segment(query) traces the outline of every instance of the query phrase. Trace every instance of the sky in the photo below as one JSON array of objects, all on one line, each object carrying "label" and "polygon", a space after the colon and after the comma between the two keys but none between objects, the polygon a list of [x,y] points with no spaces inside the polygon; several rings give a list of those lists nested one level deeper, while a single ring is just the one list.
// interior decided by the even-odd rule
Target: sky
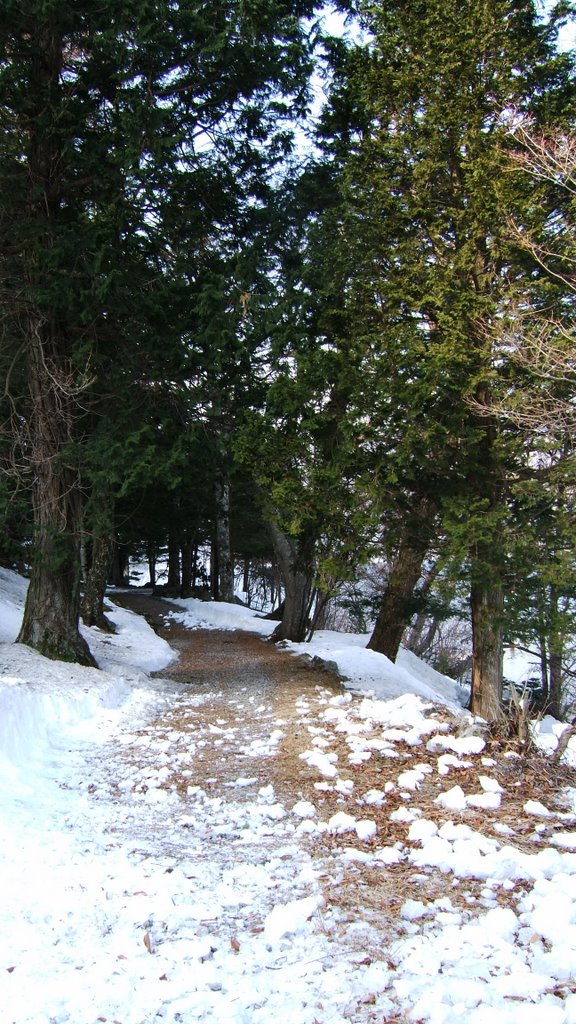
[{"label": "sky", "polygon": [[[116,635],[85,631],[100,671],[46,660],[15,643],[26,585],[17,575],[0,569],[0,923],[0,1024],[189,1024],[200,1020],[228,1024],[270,1024],[276,1017],[297,1024],[343,1024],[398,1019],[447,1024],[543,1024],[576,1024],[576,790],[565,785],[561,809],[541,791],[519,797],[508,779],[505,756],[498,762],[460,701],[458,686],[405,653],[397,666],[363,647],[364,637],[320,632],[312,645],[291,648],[334,661],[347,681],[340,692],[318,686],[296,698],[289,719],[278,720],[265,704],[254,711],[257,740],[209,713],[213,696],[149,674],[172,664],[177,655],[142,619],[110,603]],[[243,607],[190,600],[174,615],[192,631],[201,626],[226,631],[240,628],[264,635],[274,626]],[[289,728],[311,775],[310,792],[281,799],[271,783],[256,778],[263,762],[273,765]],[[198,781],[205,751],[243,752],[245,769],[227,778]],[[552,752],[563,726],[547,719],[538,726],[541,745]],[[382,773],[382,787],[367,789],[362,780],[367,763]],[[244,686],[232,700],[250,703],[250,688]],[[326,796],[337,802],[335,814],[322,810]],[[188,783],[183,790],[171,784],[175,772]],[[348,907],[341,897],[347,885],[355,896]]]}]

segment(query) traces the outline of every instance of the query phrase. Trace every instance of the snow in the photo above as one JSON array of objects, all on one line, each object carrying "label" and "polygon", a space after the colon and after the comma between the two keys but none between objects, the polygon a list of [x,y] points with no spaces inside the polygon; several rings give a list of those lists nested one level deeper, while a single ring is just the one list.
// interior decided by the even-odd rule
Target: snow
[{"label": "snow", "polygon": [[[202,788],[194,771],[205,741],[198,730],[177,728],[168,713],[175,708],[201,710],[207,697],[149,674],[170,665],[176,654],[137,616],[111,605],[117,634],[85,631],[101,671],[51,662],[15,643],[27,585],[14,574],[0,569],[0,987],[1,1024],[191,1024],[266,1024],[278,1017],[299,1024],[340,1024],[400,1019],[438,1024],[457,1024],[464,1014],[470,1024],[574,1024],[576,1020],[576,798],[568,792],[569,813],[558,813],[548,800],[524,799],[520,806],[533,831],[517,845],[515,817],[489,822],[506,809],[512,796],[474,723],[459,705],[457,685],[404,652],[397,666],[363,647],[366,638],[322,632],[312,645],[290,645],[291,652],[329,659],[346,679],[346,690],[297,703],[302,739],[301,757],[316,776],[317,803],[296,791],[286,803],[279,798],[272,780],[262,787],[252,769],[257,757],[274,764],[287,724],[264,721],[258,742],[215,719],[207,727],[216,741],[244,748],[246,771],[220,786]],[[186,601],[177,616],[191,628],[250,629],[265,636],[274,626],[243,607]],[[378,900],[396,910],[375,918],[372,901],[350,903],[350,913],[329,897],[366,869]],[[545,748],[553,751],[563,726],[545,719],[536,730]],[[382,764],[381,789],[362,785],[363,764]],[[320,798],[328,792],[340,802],[340,810],[324,819]],[[189,783],[183,792],[171,783],[174,766]],[[438,797],[423,800],[431,784]],[[329,857],[318,840],[330,844]]]}]

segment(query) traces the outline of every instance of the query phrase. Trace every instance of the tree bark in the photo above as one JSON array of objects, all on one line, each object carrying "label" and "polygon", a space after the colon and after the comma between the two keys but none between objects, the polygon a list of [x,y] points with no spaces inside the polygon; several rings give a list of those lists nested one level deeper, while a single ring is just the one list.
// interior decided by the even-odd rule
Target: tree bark
[{"label": "tree bark", "polygon": [[547,713],[558,719],[561,719],[562,713],[562,676],[563,657],[561,649],[550,652],[550,670],[549,674],[550,682],[550,687],[548,700],[546,708]]},{"label": "tree bark", "polygon": [[79,633],[81,504],[78,474],[67,459],[67,447],[76,440],[75,430],[78,414],[76,379],[70,356],[70,345],[65,323],[55,311],[52,290],[59,268],[56,240],[66,182],[68,140],[63,141],[59,121],[61,100],[60,79],[64,64],[62,35],[56,19],[48,13],[36,27],[28,90],[31,105],[26,120],[27,221],[34,224],[33,237],[22,244],[23,284],[29,291],[22,309],[31,409],[29,455],[33,481],[32,500],[34,515],[34,552],[30,582],[19,640],[51,658],[95,665],[87,645]]},{"label": "tree bark", "polygon": [[559,719],[562,711],[563,641],[562,631],[560,624],[559,596],[558,589],[555,585],[551,585],[549,599],[550,624],[549,647],[549,692],[546,710],[551,715]]},{"label": "tree bark", "polygon": [[479,381],[474,398],[486,412],[481,422],[482,434],[477,443],[477,467],[472,481],[472,496],[488,501],[482,528],[489,536],[475,541],[470,548],[471,576],[470,600],[473,650],[470,710],[488,721],[498,721],[502,716],[503,658],[503,587],[501,575],[504,553],[500,538],[500,520],[496,513],[502,502],[502,468],[497,453],[498,421],[491,411],[492,399],[490,384],[486,381]]},{"label": "tree bark", "polygon": [[114,632],[114,626],[104,613],[104,605],[105,593],[113,557],[114,543],[113,536],[109,533],[93,539],[91,547],[91,557],[89,567],[86,573],[81,609],[82,618],[86,626],[95,626],[108,632]]},{"label": "tree bark", "polygon": [[547,706],[550,694],[548,656],[548,639],[543,630],[539,633],[538,642],[541,678],[541,683],[543,702],[544,706]]},{"label": "tree bark", "polygon": [[502,627],[503,613],[503,591],[500,582],[472,581],[470,600],[473,643],[472,678],[470,709],[472,713],[490,721],[497,721],[501,716],[503,669],[503,631]]},{"label": "tree bark", "polygon": [[404,543],[400,547],[397,557],[392,567],[387,585],[372,634],[366,648],[382,653],[392,661],[396,660],[404,632],[413,614],[413,600],[414,592],[420,578],[427,547],[415,546],[411,543]]},{"label": "tree bark", "polygon": [[218,600],[233,603],[234,599],[234,571],[230,537],[230,491],[228,482],[222,478],[216,480],[215,489],[215,519],[218,577]]},{"label": "tree bark", "polygon": [[65,450],[73,438],[74,416],[66,386],[66,359],[62,352],[62,342],[54,327],[39,317],[30,316],[28,327],[28,368],[32,407],[30,462],[33,474],[34,552],[30,581],[22,625],[17,640],[54,659],[95,666],[87,644],[79,632],[81,507],[79,482],[76,471],[65,463]]},{"label": "tree bark", "polygon": [[306,542],[301,545],[302,551],[293,539],[287,536],[271,521],[269,527],[284,586],[285,595],[281,622],[271,635],[271,641],[289,640],[295,642],[303,642],[306,638],[309,626],[312,594],[314,581],[314,567]]},{"label": "tree bark", "polygon": [[191,539],[181,540],[180,550],[181,556],[181,576],[180,597],[186,598],[191,596],[193,584],[192,579],[193,546]]},{"label": "tree bark", "polygon": [[414,612],[414,593],[421,576],[423,566],[435,528],[437,508],[429,498],[422,498],[410,514],[405,525],[402,539],[389,578],[374,628],[366,648],[385,654],[392,662],[396,660],[404,632]]},{"label": "tree bark", "polygon": [[179,539],[174,531],[170,531],[168,541],[168,575],[166,587],[166,593],[170,596],[176,597],[180,595],[181,582],[180,565],[180,544]]}]

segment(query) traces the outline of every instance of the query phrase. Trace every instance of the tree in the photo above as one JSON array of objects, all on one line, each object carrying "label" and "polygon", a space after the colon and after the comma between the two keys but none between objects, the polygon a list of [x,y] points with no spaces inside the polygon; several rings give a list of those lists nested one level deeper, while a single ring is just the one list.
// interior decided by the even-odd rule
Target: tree
[{"label": "tree", "polygon": [[282,576],[284,595],[281,621],[272,638],[302,642],[314,627],[315,612],[330,593],[336,580],[349,572],[353,560],[360,556],[361,530],[369,529],[364,517],[355,510],[350,486],[346,410],[354,372],[352,363],[336,357],[340,298],[334,272],[331,226],[318,217],[318,211],[334,204],[324,169],[308,167],[289,184],[279,199],[274,274],[275,290],[263,321],[264,330],[260,403],[257,408],[247,409],[236,447],[237,457],[247,466],[257,482],[262,514],[266,520]]},{"label": "tree", "polygon": [[[529,280],[531,262],[511,242],[508,226],[511,210],[526,208],[532,200],[527,187],[506,172],[507,108],[529,109],[539,124],[562,116],[573,96],[569,59],[556,53],[554,43],[559,7],[548,24],[537,20],[532,3],[492,0],[463,6],[457,2],[360,5],[361,22],[371,37],[364,51],[354,51],[340,81],[350,109],[361,106],[366,114],[353,125],[345,174],[341,243],[350,254],[347,293],[348,315],[355,319],[365,350],[362,391],[353,398],[371,419],[358,448],[372,468],[386,523],[391,525],[395,548],[401,552],[403,531],[416,534],[422,558],[438,529],[449,534],[453,548],[467,554],[474,641],[472,710],[491,719],[499,715],[502,679],[503,594],[510,518],[509,483],[529,457],[516,430],[505,428],[493,405],[494,377],[501,372],[484,325],[495,321],[513,281]],[[392,654],[398,643],[397,615],[383,615],[373,646]],[[411,532],[409,523],[425,503],[438,510],[438,521],[429,532],[430,517]],[[395,600],[396,585],[390,587],[384,601]],[[416,583],[418,567],[414,558],[410,574]],[[482,416],[473,410],[472,399],[483,406]],[[385,636],[388,618],[396,636]]]},{"label": "tree", "polygon": [[[202,245],[202,206],[211,193],[215,152],[253,182],[252,195],[266,163],[266,145],[277,155],[287,146],[288,95],[296,108],[303,104],[309,63],[307,38],[300,19],[311,14],[314,5],[304,0],[289,3],[227,2],[208,9],[202,4],[176,5],[166,0],[143,6],[120,0],[104,5],[36,1],[26,5],[7,0],[1,29],[0,80],[5,104],[0,143],[3,169],[0,190],[3,297],[10,311],[10,344],[26,361],[31,413],[28,469],[32,480],[36,551],[20,640],[51,656],[91,663],[91,656],[78,630],[82,505],[78,454],[84,440],[85,406],[97,391],[100,354],[115,345],[128,388],[134,384],[134,362],[148,359],[155,314],[143,324],[136,310],[143,296],[132,293],[124,316],[113,299],[124,265],[147,267],[150,284],[167,276],[184,219],[174,217],[176,195],[195,197],[185,234],[195,226],[196,251]],[[155,338],[156,349],[176,326],[171,309],[164,309],[164,326]]]},{"label": "tree", "polygon": [[[562,654],[568,633],[574,582],[574,519],[572,510],[574,490],[574,397],[576,382],[573,269],[576,252],[574,214],[576,147],[571,131],[561,126],[543,131],[534,120],[518,112],[509,112],[508,143],[505,150],[507,172],[529,184],[532,204],[511,210],[508,220],[509,235],[521,253],[528,255],[536,270],[529,281],[519,280],[510,290],[497,321],[484,325],[497,358],[509,365],[507,377],[494,383],[490,413],[519,431],[530,454],[529,463],[510,489],[517,508],[528,510],[525,559],[526,582],[519,586],[518,608],[508,606],[509,638],[539,646],[542,669],[542,700],[552,714],[560,716],[562,704]],[[487,411],[477,402],[476,410],[481,416]]]}]

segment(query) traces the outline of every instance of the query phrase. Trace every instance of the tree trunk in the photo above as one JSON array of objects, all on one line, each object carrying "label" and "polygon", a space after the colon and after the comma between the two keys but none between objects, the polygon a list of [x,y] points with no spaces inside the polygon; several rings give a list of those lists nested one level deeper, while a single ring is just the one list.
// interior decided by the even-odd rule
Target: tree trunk
[{"label": "tree trunk", "polygon": [[251,600],[250,585],[250,572],[251,564],[249,558],[245,556],[243,568],[243,580],[242,587],[245,598],[248,605],[250,607]]},{"label": "tree trunk", "polygon": [[177,597],[180,593],[181,584],[180,565],[180,546],[179,539],[173,531],[170,531],[168,541],[168,575],[166,589],[166,593],[170,596]]},{"label": "tree trunk", "polygon": [[157,582],[156,575],[157,551],[155,543],[149,543],[147,546],[147,559],[148,565],[150,586],[154,592]]},{"label": "tree trunk", "polygon": [[502,467],[497,453],[498,421],[489,411],[492,405],[490,383],[481,380],[477,385],[475,399],[486,412],[481,422],[482,432],[477,443],[477,469],[471,482],[474,500],[480,498],[487,503],[481,526],[482,538],[472,543],[470,555],[471,561],[471,579],[470,600],[473,650],[470,710],[488,721],[497,721],[502,718],[503,661],[503,589],[501,573],[504,562],[504,550],[501,540],[501,520],[498,512],[502,504]]},{"label": "tree trunk", "polygon": [[[428,626],[425,632],[423,626],[418,622],[415,628],[414,637],[410,636],[410,642],[406,645],[408,649],[414,653],[417,657],[422,658],[431,648],[439,629],[439,621],[433,616],[429,621]],[[429,618],[424,613],[422,617],[425,623]]]},{"label": "tree trunk", "polygon": [[539,655],[541,676],[542,700],[545,708],[548,704],[550,693],[548,657],[548,639],[542,630],[538,638]]},{"label": "tree trunk", "polygon": [[110,575],[110,582],[114,587],[122,588],[129,585],[129,555],[128,548],[124,545],[116,542],[113,549],[111,570]]},{"label": "tree trunk", "polygon": [[180,550],[181,548],[181,578],[180,597],[185,598],[190,597],[192,593],[192,573],[193,547],[191,539],[181,540]]},{"label": "tree trunk", "polygon": [[561,615],[559,608],[559,596],[556,585],[551,585],[549,599],[550,628],[549,643],[549,690],[548,701],[546,710],[551,715],[559,719],[562,711],[563,639],[563,632],[560,625]]},{"label": "tree trunk", "polygon": [[298,549],[295,541],[284,534],[274,523],[270,522],[269,527],[284,586],[285,595],[281,622],[270,637],[273,643],[284,639],[296,642],[303,642],[308,632],[314,579],[314,566],[311,558]]},{"label": "tree trunk", "polygon": [[197,541],[194,541],[191,554],[191,580],[193,589],[197,586],[198,572],[198,546]]},{"label": "tree trunk", "polygon": [[96,626],[108,632],[114,632],[114,626],[104,614],[104,603],[106,587],[112,563],[114,544],[113,536],[109,533],[99,537],[95,537],[91,546],[91,557],[89,567],[86,572],[83,598],[81,604],[81,613],[85,626]]},{"label": "tree trunk", "polygon": [[78,475],[66,456],[68,447],[75,442],[78,413],[78,388],[70,354],[70,343],[64,322],[57,313],[53,295],[55,277],[62,268],[57,249],[58,221],[62,213],[62,196],[66,183],[66,147],[59,121],[61,101],[61,76],[64,65],[63,42],[57,19],[47,12],[35,29],[34,56],[30,64],[29,108],[24,130],[27,190],[26,216],[35,229],[22,248],[24,300],[22,312],[31,408],[29,446],[34,518],[34,552],[30,582],[19,640],[51,658],[91,665],[96,664],[79,632],[81,505]]},{"label": "tree trunk", "polygon": [[397,557],[392,567],[387,585],[373,631],[366,648],[379,652],[395,662],[399,650],[404,632],[413,614],[413,600],[414,592],[420,578],[427,549],[407,542],[400,546]]},{"label": "tree trunk", "polygon": [[210,593],[212,600],[217,601],[219,600],[219,581],[218,558],[218,552],[215,531],[212,536],[210,552],[210,563],[209,567],[210,587]]},{"label": "tree trunk", "polygon": [[499,582],[472,581],[470,598],[473,644],[472,677],[470,708],[472,713],[490,721],[497,721],[501,716],[502,687],[503,673],[502,667],[503,659],[503,590]]},{"label": "tree trunk", "polygon": [[[431,615],[425,604],[418,613],[407,635],[403,637],[404,646],[420,658],[430,649],[438,631],[439,623],[436,617]],[[426,573],[419,590],[421,598],[428,597],[434,583],[439,573],[441,563],[439,558]]]},{"label": "tree trunk", "polygon": [[215,519],[218,577],[218,600],[229,602],[234,602],[234,571],[230,537],[230,491],[228,482],[221,478],[216,481],[215,488]]},{"label": "tree trunk", "polygon": [[404,632],[415,610],[414,603],[414,592],[421,577],[423,565],[434,533],[437,516],[437,508],[429,498],[421,498],[409,515],[404,526],[403,535],[396,558],[392,567],[373,632],[366,648],[385,654],[392,662],[396,660]]},{"label": "tree trunk", "polygon": [[562,713],[562,700],[563,656],[560,650],[550,652],[550,669],[549,673],[550,683],[550,687],[548,700],[546,708],[547,713],[558,719],[561,719]]},{"label": "tree trunk", "polygon": [[32,407],[30,461],[33,475],[34,549],[31,576],[22,625],[17,641],[32,647],[49,658],[95,666],[86,642],[79,633],[81,508],[79,483],[76,471],[68,466],[63,454],[73,438],[74,412],[66,383],[69,378],[66,358],[62,353],[63,343],[53,326],[30,314],[28,329],[28,368]]}]

